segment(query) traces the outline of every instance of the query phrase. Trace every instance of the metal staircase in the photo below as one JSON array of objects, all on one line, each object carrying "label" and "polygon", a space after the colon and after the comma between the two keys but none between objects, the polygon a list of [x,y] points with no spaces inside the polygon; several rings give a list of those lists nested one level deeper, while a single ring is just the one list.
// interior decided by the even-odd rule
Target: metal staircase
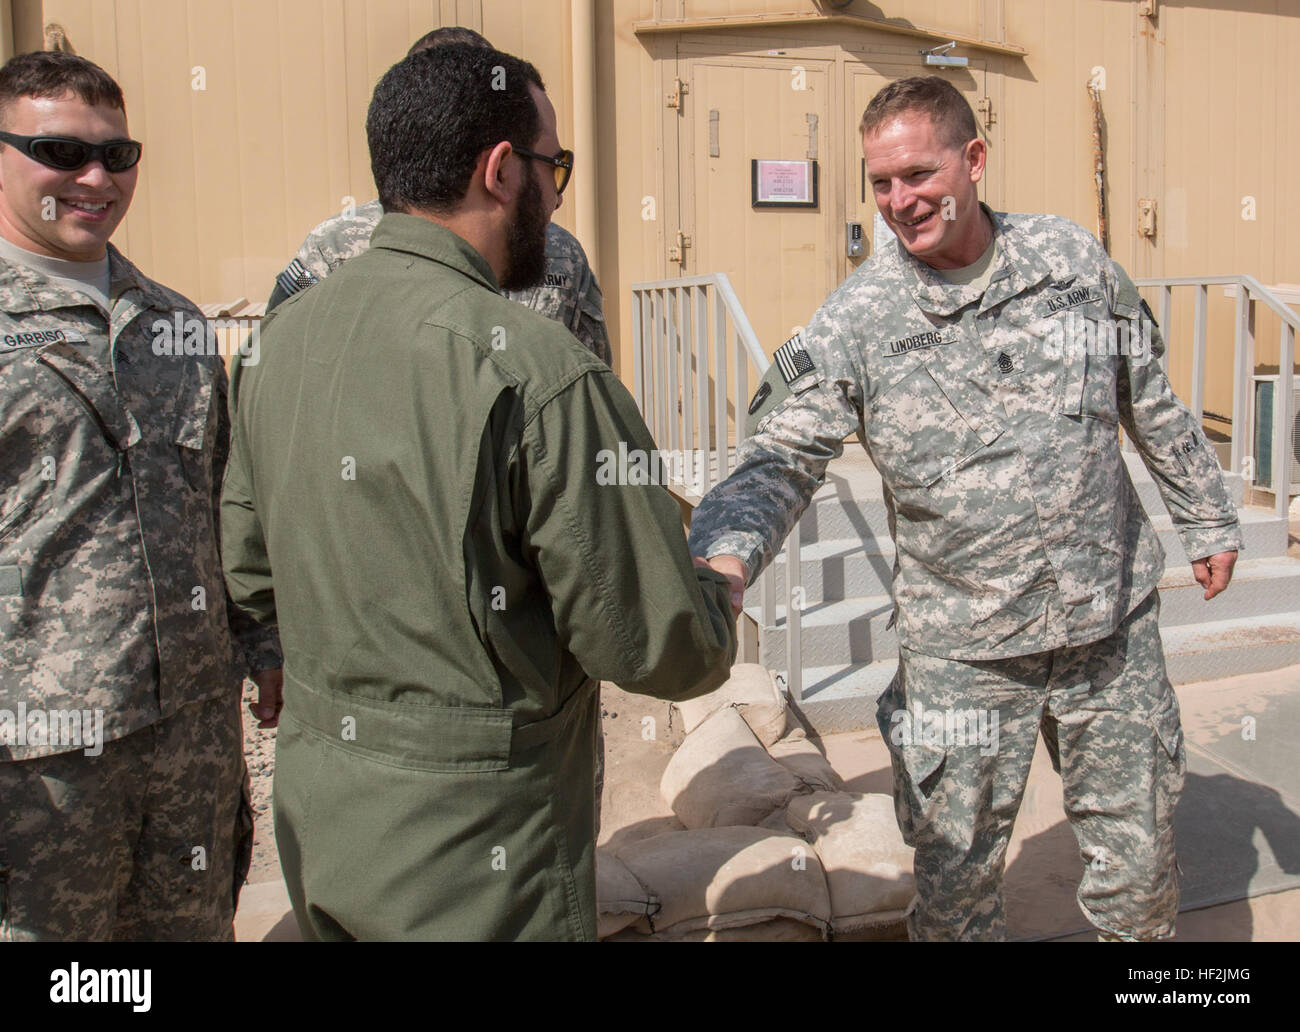
[{"label": "metal staircase", "polygon": [[[875,727],[875,698],[887,687],[896,667],[897,639],[888,625],[893,608],[889,593],[894,556],[878,474],[858,444],[851,442],[829,472],[801,522],[801,582],[802,709],[818,733]],[[1224,474],[1241,516],[1245,547],[1228,591],[1206,603],[1154,483],[1136,454],[1125,454],[1131,476],[1165,550],[1167,571],[1161,582],[1161,625],[1169,674],[1175,684],[1275,668],[1300,661],[1300,560],[1287,558],[1287,521],[1270,509],[1242,506],[1244,484],[1238,474]],[[764,623],[756,589],[747,594],[747,612],[760,625],[759,661],[774,671],[787,671],[787,605],[777,605],[774,623]],[[777,598],[788,598],[789,551],[774,562]]]}]

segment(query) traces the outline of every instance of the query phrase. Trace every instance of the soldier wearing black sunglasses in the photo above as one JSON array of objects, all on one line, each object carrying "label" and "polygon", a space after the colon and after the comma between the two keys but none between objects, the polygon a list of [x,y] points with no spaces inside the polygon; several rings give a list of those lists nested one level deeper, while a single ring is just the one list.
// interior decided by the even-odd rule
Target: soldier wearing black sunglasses
[{"label": "soldier wearing black sunglasses", "polygon": [[139,162],[143,148],[139,142],[127,139],[111,140],[101,143],[93,143],[73,137],[45,135],[27,136],[0,131],[0,140],[18,148],[38,162],[50,168],[66,171],[79,170],[92,161],[99,160],[109,173],[122,173],[132,168]]},{"label": "soldier wearing black sunglasses", "polygon": [[[220,356],[159,349],[158,325],[206,328],[201,312],[186,299],[145,277],[109,241],[132,201],[142,146],[129,138],[122,90],[100,67],[70,53],[21,54],[0,68],[0,589],[0,712],[43,713],[47,732],[14,734],[0,722],[0,937],[23,940],[232,939],[236,896],[247,870],[253,835],[242,752],[236,643],[255,681],[274,679],[281,661],[274,635],[228,613],[214,526],[228,440],[226,373]],[[200,855],[201,869],[176,860]]]}]

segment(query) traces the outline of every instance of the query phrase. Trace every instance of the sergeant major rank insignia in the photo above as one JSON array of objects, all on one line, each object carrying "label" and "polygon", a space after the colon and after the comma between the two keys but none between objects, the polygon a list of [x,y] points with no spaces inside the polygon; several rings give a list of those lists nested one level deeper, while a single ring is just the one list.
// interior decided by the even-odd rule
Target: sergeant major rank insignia
[{"label": "sergeant major rank insignia", "polygon": [[817,372],[804,346],[801,334],[797,333],[783,344],[774,354],[773,359],[777,366],[786,385],[794,389],[795,384],[799,383],[800,388],[812,386],[817,380],[808,378]]}]

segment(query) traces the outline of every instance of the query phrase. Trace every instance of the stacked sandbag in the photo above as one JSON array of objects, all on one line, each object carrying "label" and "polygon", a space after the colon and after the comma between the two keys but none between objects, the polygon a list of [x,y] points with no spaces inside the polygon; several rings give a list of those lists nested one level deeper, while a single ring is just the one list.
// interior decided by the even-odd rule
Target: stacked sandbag
[{"label": "stacked sandbag", "polygon": [[716,710],[688,734],[671,759],[660,782],[661,795],[687,829],[757,825],[775,811],[781,811],[797,793],[808,790],[792,772],[771,757],[734,705],[728,705]]},{"label": "stacked sandbag", "polygon": [[832,792],[840,792],[845,788],[842,781],[831,766],[819,747],[807,737],[806,731],[800,726],[796,726],[782,738],[768,746],[768,754],[796,777],[808,790]]},{"label": "stacked sandbag", "polygon": [[733,705],[761,743],[768,746],[780,739],[787,729],[787,708],[784,695],[767,669],[759,664],[738,664],[732,667],[730,678],[722,685],[706,695],[694,699],[673,703],[672,710],[682,718],[685,733],[692,733],[720,708]]},{"label": "stacked sandbag", "polygon": [[892,796],[881,794],[860,794],[840,792],[819,792],[794,798],[785,813],[789,826],[805,838],[816,852],[827,877],[832,911],[832,930],[836,934],[865,931],[899,923],[914,894],[911,848],[904,843],[897,824]]},{"label": "stacked sandbag", "polygon": [[597,864],[600,938],[617,941],[634,939],[781,940],[822,939],[833,933],[895,937],[913,892],[910,848],[901,841],[890,796],[850,794],[764,667],[741,663],[723,686],[706,696],[673,705],[687,734],[663,771],[660,794],[686,829],[632,842],[608,854],[600,849]]},{"label": "stacked sandbag", "polygon": [[616,859],[658,902],[658,909],[635,919],[625,932],[611,936],[616,940],[652,938],[658,940],[823,939],[830,927],[831,905],[826,878],[815,852],[799,837],[748,827],[717,827],[662,834],[630,843],[616,850]]},{"label": "stacked sandbag", "polygon": [[642,919],[650,918],[660,909],[660,903],[654,893],[646,889],[618,858],[615,854],[599,847],[596,851],[597,916],[597,936],[603,940]]}]

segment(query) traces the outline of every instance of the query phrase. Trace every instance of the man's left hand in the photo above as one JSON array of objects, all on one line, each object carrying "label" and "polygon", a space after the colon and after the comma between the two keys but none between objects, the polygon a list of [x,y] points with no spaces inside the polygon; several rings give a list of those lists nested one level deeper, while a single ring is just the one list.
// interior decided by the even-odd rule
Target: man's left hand
[{"label": "man's left hand", "polygon": [[251,673],[250,678],[258,687],[258,700],[250,705],[250,712],[259,719],[258,729],[276,728],[283,703],[283,667]]},{"label": "man's left hand", "polygon": [[1230,582],[1238,553],[1234,550],[1195,560],[1191,564],[1196,582],[1205,589],[1204,599],[1208,601],[1224,590]]}]

